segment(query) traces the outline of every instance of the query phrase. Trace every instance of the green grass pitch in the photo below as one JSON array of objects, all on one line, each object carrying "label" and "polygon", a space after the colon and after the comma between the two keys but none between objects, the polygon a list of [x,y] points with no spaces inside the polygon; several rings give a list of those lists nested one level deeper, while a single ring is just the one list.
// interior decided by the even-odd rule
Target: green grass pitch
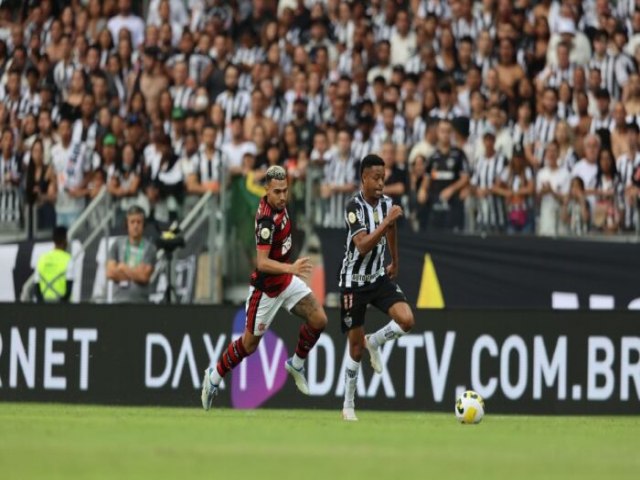
[{"label": "green grass pitch", "polygon": [[3,480],[48,479],[123,479],[127,478],[180,479],[311,479],[488,479],[637,479],[640,471],[640,417],[564,417],[503,416],[488,414],[480,425],[466,426],[457,423],[453,414],[358,412],[361,421],[354,423],[342,422],[338,411],[272,410],[238,411],[223,409],[206,412],[199,409],[104,407],[39,404],[0,404],[0,476]]}]

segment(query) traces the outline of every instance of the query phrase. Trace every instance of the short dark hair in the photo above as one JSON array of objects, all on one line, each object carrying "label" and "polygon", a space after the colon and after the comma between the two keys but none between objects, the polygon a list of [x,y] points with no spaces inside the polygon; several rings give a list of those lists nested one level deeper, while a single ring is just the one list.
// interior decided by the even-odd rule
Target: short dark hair
[{"label": "short dark hair", "polygon": [[56,226],[53,230],[52,238],[55,245],[58,246],[62,246],[66,244],[67,240],[67,231],[68,233],[67,227],[63,226]]},{"label": "short dark hair", "polygon": [[360,164],[360,175],[361,179],[365,170],[376,166],[380,166],[384,167],[384,162],[382,158],[378,155],[374,154],[367,154],[362,160]]},{"label": "short dark hair", "polygon": [[146,217],[145,212],[140,206],[136,205],[133,205],[128,208],[126,215],[128,217],[134,215],[140,215],[144,218]]}]

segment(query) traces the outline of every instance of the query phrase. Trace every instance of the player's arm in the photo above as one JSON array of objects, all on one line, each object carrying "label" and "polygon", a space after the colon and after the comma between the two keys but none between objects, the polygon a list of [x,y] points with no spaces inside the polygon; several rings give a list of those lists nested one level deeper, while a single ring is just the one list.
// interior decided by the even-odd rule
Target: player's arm
[{"label": "player's arm", "polygon": [[388,229],[395,224],[396,219],[403,215],[402,208],[396,205],[390,209],[389,213],[375,230],[368,234],[367,235],[366,230],[362,230],[353,237],[353,241],[360,255],[365,255],[377,246],[382,237],[386,234]]},{"label": "player's arm", "polygon": [[263,248],[257,248],[257,268],[260,272],[273,275],[286,274],[291,274],[306,278],[310,274],[312,267],[311,260],[307,257],[301,257],[292,264],[277,261],[269,258],[269,249]]},{"label": "player's arm", "polygon": [[275,226],[272,219],[265,217],[258,221],[256,227],[256,245],[257,251],[256,266],[257,270],[263,273],[274,275],[291,274],[305,278],[310,274],[312,267],[310,259],[306,257],[300,258],[292,264],[282,262],[269,258],[269,253],[271,251]]}]

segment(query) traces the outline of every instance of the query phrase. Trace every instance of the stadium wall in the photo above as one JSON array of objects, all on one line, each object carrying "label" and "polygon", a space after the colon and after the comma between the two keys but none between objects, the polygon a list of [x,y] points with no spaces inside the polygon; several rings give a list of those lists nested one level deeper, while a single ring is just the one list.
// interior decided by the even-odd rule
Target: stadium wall
[{"label": "stadium wall", "polygon": [[[640,331],[637,314],[629,311],[571,312],[419,310],[416,327],[411,334],[384,346],[382,355],[387,367],[382,375],[374,375],[365,357],[358,387],[357,407],[364,409],[452,411],[457,392],[470,387],[485,396],[488,412],[550,414],[637,414],[640,410]],[[0,401],[27,401],[200,407],[199,393],[202,373],[243,329],[244,311],[231,307],[77,306],[1,305],[0,310]],[[238,408],[308,408],[341,409],[344,386],[343,377],[346,342],[339,330],[339,311],[329,310],[330,325],[309,358],[307,366],[311,397],[300,396],[282,366],[296,344],[299,321],[283,312],[279,314],[258,350],[229,377],[216,405]],[[384,324],[385,317],[372,310],[366,327],[371,330]]]},{"label": "stadium wall", "polygon": [[[562,309],[640,309],[640,283],[637,278],[640,267],[640,244],[589,240],[555,239],[526,236],[489,236],[485,237],[447,234],[419,233],[404,235],[401,231],[399,239],[399,282],[411,303],[420,307]],[[328,295],[336,292],[338,275],[344,251],[344,231],[340,229],[319,229],[318,233],[323,252],[325,275],[325,289]]]}]

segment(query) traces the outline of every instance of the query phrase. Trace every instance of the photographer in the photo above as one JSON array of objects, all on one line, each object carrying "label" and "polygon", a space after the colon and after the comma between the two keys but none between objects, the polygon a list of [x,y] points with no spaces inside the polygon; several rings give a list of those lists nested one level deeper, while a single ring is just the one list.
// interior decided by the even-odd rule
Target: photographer
[{"label": "photographer", "polygon": [[126,219],[128,238],[118,238],[111,247],[107,264],[107,278],[114,282],[113,303],[146,303],[149,299],[149,282],[154,269],[156,254],[156,248],[152,241],[143,237],[145,218],[144,212],[139,206],[131,206],[127,212]]}]

